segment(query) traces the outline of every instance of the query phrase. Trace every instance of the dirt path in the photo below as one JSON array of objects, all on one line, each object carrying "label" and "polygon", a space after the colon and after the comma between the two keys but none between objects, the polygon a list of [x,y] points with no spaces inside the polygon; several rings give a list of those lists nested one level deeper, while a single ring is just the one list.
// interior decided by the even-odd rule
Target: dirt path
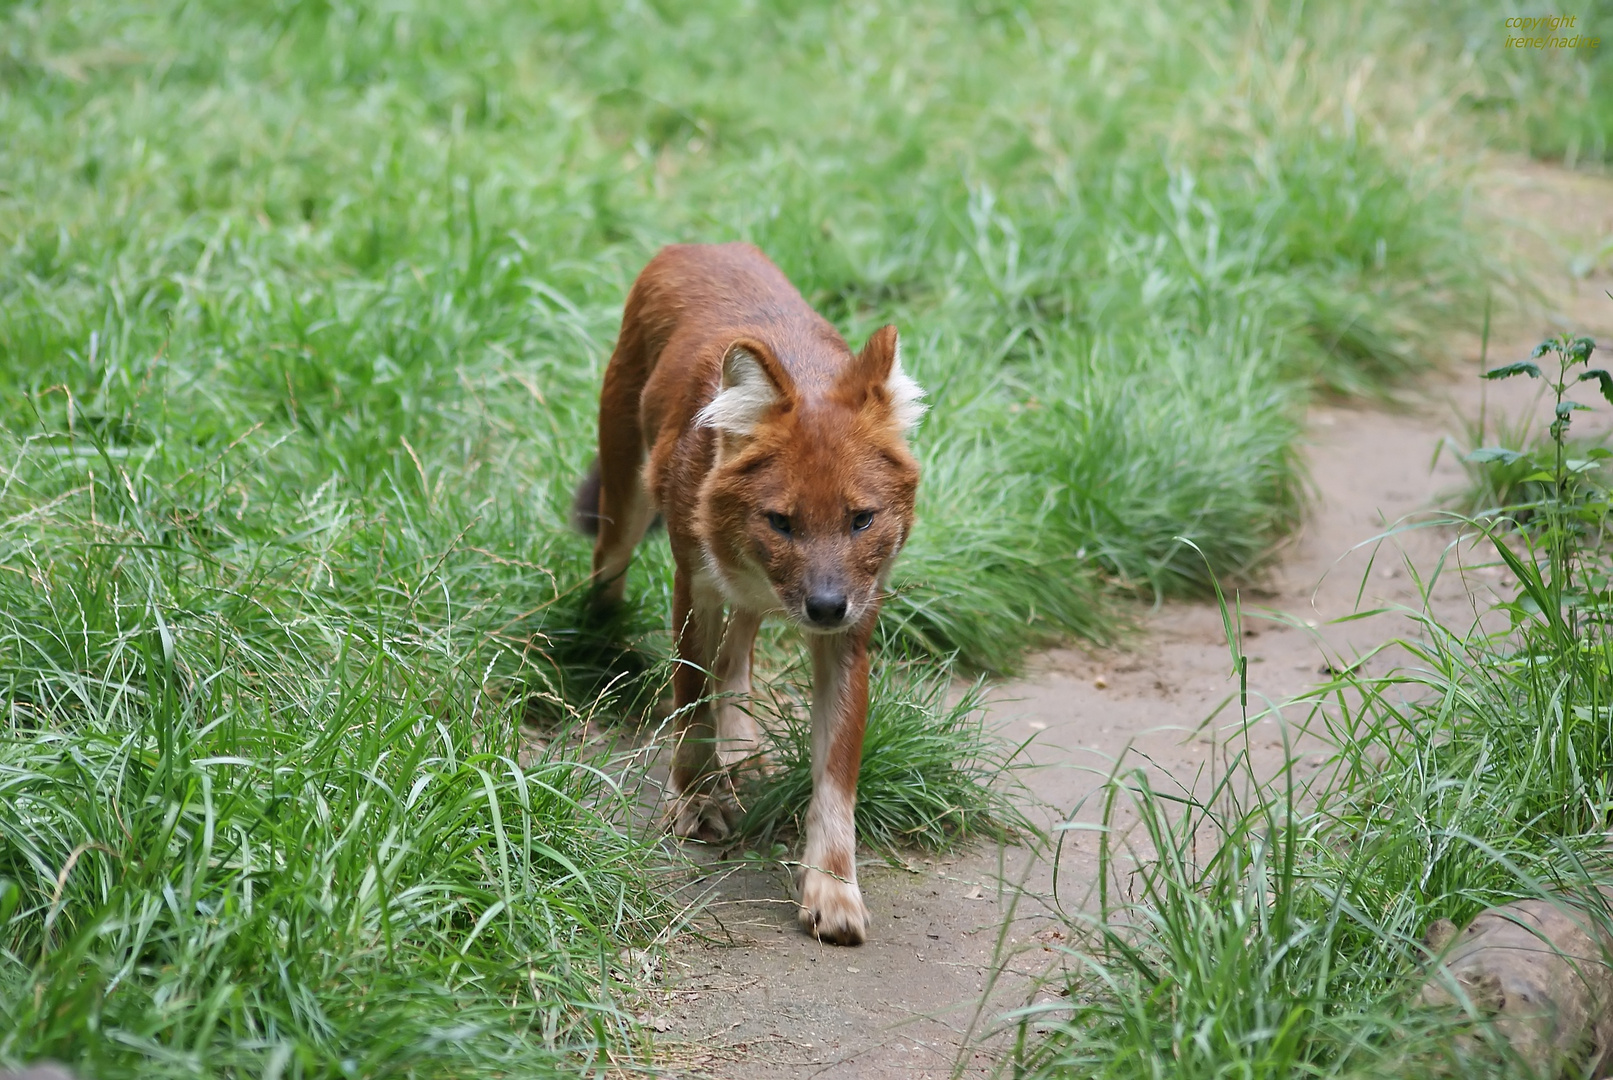
[{"label": "dirt path", "polygon": [[[1022,848],[916,861],[909,871],[872,860],[858,869],[875,922],[870,943],[854,950],[822,946],[798,933],[785,874],[747,869],[715,880],[715,941],[685,940],[671,951],[664,989],[651,996],[651,1020],[662,1033],[668,1074],[766,1080],[773,1077],[945,1077],[969,1044],[966,1075],[987,1072],[991,1055],[965,1036],[1035,991],[1030,979],[1051,955],[1035,948],[1036,938],[1056,929],[1038,900],[1052,889],[1050,863]],[[1411,628],[1402,615],[1386,614],[1338,626],[1328,622],[1355,610],[1358,588],[1363,608],[1421,606],[1409,565],[1425,575],[1451,540],[1448,533],[1427,528],[1395,536],[1369,565],[1369,550],[1355,548],[1462,483],[1456,454],[1436,448],[1479,411],[1478,341],[1463,342],[1456,373],[1429,381],[1404,412],[1320,405],[1310,412],[1306,452],[1318,494],[1315,509],[1263,593],[1245,596],[1251,706],[1291,699],[1321,679],[1324,664],[1353,658]],[[1143,616],[1144,634],[1125,652],[1054,651],[1035,658],[1024,677],[997,688],[991,712],[1014,740],[1035,735],[1025,781],[1047,821],[1099,819],[1098,807],[1082,805],[1124,753],[1145,757],[1157,782],[1169,774],[1189,785],[1216,751],[1214,730],[1199,731],[1202,721],[1234,690],[1219,612],[1209,604],[1169,603]],[[1569,269],[1613,234],[1613,181],[1510,161],[1489,173],[1485,192],[1513,225],[1514,244],[1540,271],[1550,313],[1517,320],[1490,344],[1491,364],[1523,357],[1545,335],[1565,328],[1613,344],[1613,267],[1605,263],[1576,279]],[[1430,600],[1442,620],[1469,620],[1504,576],[1488,569],[1442,575]],[[1095,878],[1095,844],[1076,832],[1066,849],[1058,884],[1065,903],[1078,902]],[[1538,384],[1516,380],[1489,386],[1488,415],[1530,413]],[[1279,724],[1302,717],[1260,720],[1252,746],[1257,767],[1273,768],[1284,759]],[[978,1006],[999,949],[1016,954],[986,1010]],[[1015,894],[1008,884],[1024,881],[1028,893],[1005,924]],[[1613,428],[1606,407],[1592,421]]]}]

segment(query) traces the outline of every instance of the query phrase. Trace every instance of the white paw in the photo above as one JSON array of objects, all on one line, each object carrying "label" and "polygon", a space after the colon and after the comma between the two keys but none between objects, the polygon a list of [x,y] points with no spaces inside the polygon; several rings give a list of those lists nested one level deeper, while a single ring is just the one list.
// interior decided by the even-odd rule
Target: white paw
[{"label": "white paw", "polygon": [[696,792],[674,796],[669,811],[672,832],[679,837],[710,842],[723,841],[731,833],[731,823],[737,820],[738,809],[730,799],[708,793]]},{"label": "white paw", "polygon": [[806,868],[802,875],[799,919],[804,930],[825,942],[842,945],[858,945],[866,940],[870,919],[857,885],[812,868]]}]

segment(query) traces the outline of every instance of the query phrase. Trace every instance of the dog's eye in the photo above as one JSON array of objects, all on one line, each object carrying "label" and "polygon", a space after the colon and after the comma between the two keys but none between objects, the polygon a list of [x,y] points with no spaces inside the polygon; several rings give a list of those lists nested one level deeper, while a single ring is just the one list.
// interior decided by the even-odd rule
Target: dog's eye
[{"label": "dog's eye", "polygon": [[866,530],[871,524],[874,518],[874,511],[863,511],[854,515],[852,519],[852,530],[858,532]]},{"label": "dog's eye", "polygon": [[766,516],[771,527],[780,534],[787,536],[792,534],[791,522],[788,516],[775,512],[769,512]]}]

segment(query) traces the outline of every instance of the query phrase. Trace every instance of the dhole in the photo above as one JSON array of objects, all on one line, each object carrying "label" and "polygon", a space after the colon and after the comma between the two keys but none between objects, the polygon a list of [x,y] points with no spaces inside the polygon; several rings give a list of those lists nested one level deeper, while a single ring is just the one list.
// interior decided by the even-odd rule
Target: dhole
[{"label": "dhole", "polygon": [[923,412],[921,388],[902,371],[895,327],[878,329],[856,355],[761,252],[748,244],[667,246],[645,267],[627,296],[621,331],[603,380],[597,466],[576,494],[578,524],[597,535],[591,574],[600,606],[619,605],[632,553],[658,512],[663,517],[676,564],[673,617],[679,663],[673,679],[679,726],[672,767],[671,827],[680,836],[720,840],[734,821],[733,768],[758,761],[759,731],[739,703],[749,692],[754,637],[764,616],[780,613],[806,632],[812,655],[812,795],[799,883],[801,925],[824,941],[854,945],[865,940],[869,918],[856,882],[854,807],[868,697],[868,647],[890,568],[911,531],[919,469],[903,437]]}]

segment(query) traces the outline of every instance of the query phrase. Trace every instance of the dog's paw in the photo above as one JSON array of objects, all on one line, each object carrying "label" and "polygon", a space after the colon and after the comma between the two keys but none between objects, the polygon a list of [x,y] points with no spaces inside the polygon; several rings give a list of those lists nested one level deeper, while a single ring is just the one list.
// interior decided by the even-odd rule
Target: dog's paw
[{"label": "dog's paw", "polygon": [[676,796],[669,809],[671,831],[679,837],[707,842],[719,842],[727,839],[738,816],[737,807],[728,799],[708,793],[697,792]]},{"label": "dog's paw", "polygon": [[799,918],[802,928],[823,942],[842,945],[857,945],[866,941],[870,919],[857,885],[812,868],[807,868],[802,876]]}]

